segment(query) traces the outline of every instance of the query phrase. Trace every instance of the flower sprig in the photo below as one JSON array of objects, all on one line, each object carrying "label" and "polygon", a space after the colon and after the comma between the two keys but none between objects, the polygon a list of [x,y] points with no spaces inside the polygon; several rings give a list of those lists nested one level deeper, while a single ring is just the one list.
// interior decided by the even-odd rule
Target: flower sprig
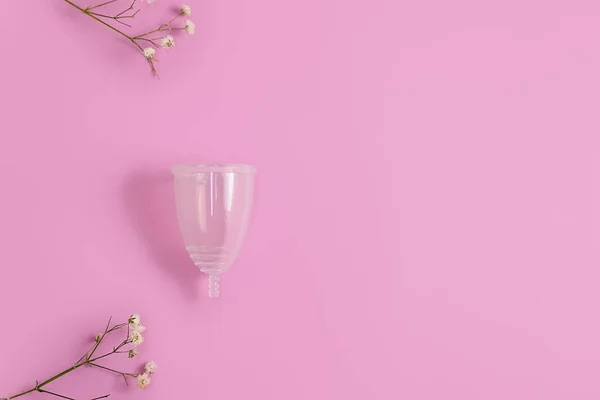
[{"label": "flower sprig", "polygon": [[[76,4],[71,0],[63,0],[67,3],[88,16],[124,37],[134,45],[137,49],[145,58],[149,64],[154,75],[158,77],[156,66],[157,59],[156,54],[156,50],[162,48],[172,48],[175,44],[175,39],[170,32],[183,30],[190,35],[195,34],[195,25],[191,20],[187,19],[182,26],[176,22],[181,18],[190,16],[192,12],[191,6],[185,4],[181,6],[178,12],[172,19],[165,23],[160,24],[157,28],[134,36],[124,32],[114,25],[119,24],[131,28],[129,21],[134,19],[140,10],[137,6],[137,0],[131,0],[128,7],[116,14],[105,13],[101,11],[104,7],[121,0],[110,0],[93,6],[83,7]],[[147,0],[149,4],[155,0]]]},{"label": "flower sprig", "polygon": [[[127,354],[128,358],[133,358],[138,354],[137,347],[144,342],[144,338],[142,334],[146,329],[141,323],[139,314],[132,314],[126,322],[111,326],[112,317],[108,322],[104,331],[94,337],[94,345],[72,366],[52,377],[41,382],[36,380],[34,386],[30,389],[14,395],[0,399],[1,400],[11,400],[33,392],[45,393],[57,397],[68,400],[75,400],[75,399],[46,389],[47,385],[68,374],[84,366],[100,369],[114,373],[123,377],[126,385],[129,385],[128,378],[134,378],[138,387],[144,389],[150,385],[151,381],[151,375],[155,374],[158,368],[157,364],[153,361],[146,363],[142,373],[124,372],[102,365],[99,360],[118,354]],[[103,354],[97,355],[102,343],[108,335],[121,330],[127,329],[126,336],[121,342],[110,351]],[[107,394],[90,399],[97,400],[107,398],[111,394]]]}]

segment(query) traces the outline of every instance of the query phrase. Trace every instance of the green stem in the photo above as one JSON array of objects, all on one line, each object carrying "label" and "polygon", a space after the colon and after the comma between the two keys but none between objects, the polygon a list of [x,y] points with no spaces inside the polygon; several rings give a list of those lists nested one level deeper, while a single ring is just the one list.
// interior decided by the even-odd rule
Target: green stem
[{"label": "green stem", "polygon": [[9,400],[31,393],[35,391],[42,392],[41,388],[50,383],[71,372],[86,364],[84,363],[79,363],[74,366],[69,368],[39,384],[36,384],[36,386],[28,390],[6,398],[8,400]]},{"label": "green stem", "polygon": [[85,365],[85,363],[81,363],[69,368],[53,377],[43,382],[38,385],[37,386],[38,389],[52,382],[69,373],[75,370],[83,365]]},{"label": "green stem", "polygon": [[5,399],[9,400],[25,395],[30,393],[36,391],[36,388],[33,388],[31,389],[7,398]]}]

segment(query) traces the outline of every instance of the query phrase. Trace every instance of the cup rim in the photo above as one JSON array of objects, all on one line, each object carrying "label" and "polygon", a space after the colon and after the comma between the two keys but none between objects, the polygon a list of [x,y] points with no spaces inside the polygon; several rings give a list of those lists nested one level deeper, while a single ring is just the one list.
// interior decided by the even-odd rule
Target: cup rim
[{"label": "cup rim", "polygon": [[232,173],[255,173],[256,169],[254,166],[246,164],[211,163],[213,164],[177,164],[171,167],[173,175],[187,175],[200,174],[214,172],[221,173],[225,172]]}]

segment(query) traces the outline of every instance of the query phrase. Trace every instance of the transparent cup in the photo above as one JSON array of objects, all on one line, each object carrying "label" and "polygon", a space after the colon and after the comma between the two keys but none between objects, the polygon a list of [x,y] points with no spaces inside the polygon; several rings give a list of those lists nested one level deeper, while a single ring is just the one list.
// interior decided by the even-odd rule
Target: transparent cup
[{"label": "transparent cup", "polygon": [[209,297],[218,297],[220,293],[219,282],[219,275],[228,270],[236,260],[243,243],[251,213],[253,199],[255,168],[249,165],[235,164],[183,164],[173,166],[176,205],[179,224],[188,253],[196,266],[209,276]]}]

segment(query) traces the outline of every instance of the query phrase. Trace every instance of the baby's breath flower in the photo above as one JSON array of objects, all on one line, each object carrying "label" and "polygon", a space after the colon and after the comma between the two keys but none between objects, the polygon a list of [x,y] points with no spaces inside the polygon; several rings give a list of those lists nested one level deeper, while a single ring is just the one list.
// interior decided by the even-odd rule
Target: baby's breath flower
[{"label": "baby's breath flower", "polygon": [[195,25],[191,20],[187,20],[184,28],[185,30],[189,35],[193,35],[195,32]]},{"label": "baby's breath flower", "polygon": [[139,331],[132,331],[134,332],[130,332],[129,337],[128,339],[133,346],[137,346],[141,345],[144,341],[144,338]]},{"label": "baby's breath flower", "polygon": [[191,13],[192,11],[190,6],[185,4],[181,6],[181,14],[187,16],[191,15]]},{"label": "baby's breath flower", "polygon": [[142,389],[143,389],[147,388],[150,384],[151,383],[151,379],[147,373],[145,373],[137,375],[136,380],[137,386]]},{"label": "baby's breath flower", "polygon": [[174,37],[171,35],[167,35],[162,39],[162,43],[161,44],[163,48],[168,48],[172,47],[175,43]]},{"label": "baby's breath flower", "polygon": [[153,361],[151,361],[145,364],[145,372],[149,374],[154,374],[156,371],[158,367],[156,363]]},{"label": "baby's breath flower", "polygon": [[103,334],[97,334],[95,337],[95,342],[100,342],[101,338],[102,340]]},{"label": "baby's breath flower", "polygon": [[131,323],[133,324],[129,324],[129,331],[132,332],[137,332],[141,333],[145,331],[146,329],[146,327],[140,324],[135,324]]},{"label": "baby's breath flower", "polygon": [[136,349],[133,349],[129,350],[128,354],[128,358],[133,358],[137,355],[137,351]]},{"label": "baby's breath flower", "polygon": [[155,53],[155,49],[151,47],[148,47],[143,49],[143,53],[145,57],[149,60],[152,60],[154,57]]},{"label": "baby's breath flower", "polygon": [[[130,334],[134,332],[138,332],[140,333],[145,331],[146,330],[145,326],[141,325],[141,319],[139,315],[140,314],[134,314],[128,319],[129,324],[129,328]],[[147,48],[145,49],[144,50],[144,54],[148,59],[152,59],[156,51],[152,48]],[[147,50],[150,55],[151,56],[146,55]]]}]

